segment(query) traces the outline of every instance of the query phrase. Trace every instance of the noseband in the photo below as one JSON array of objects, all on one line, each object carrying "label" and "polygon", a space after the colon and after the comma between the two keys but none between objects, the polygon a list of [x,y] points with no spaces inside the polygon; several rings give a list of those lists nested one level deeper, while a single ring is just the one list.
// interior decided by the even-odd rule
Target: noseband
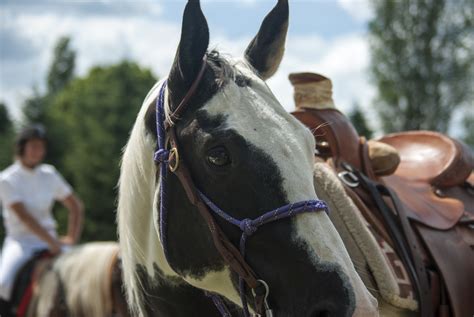
[{"label": "noseband", "polygon": [[[232,217],[222,210],[194,185],[190,172],[181,156],[179,156],[179,149],[176,131],[176,125],[185,109],[186,105],[195,92],[203,76],[207,64],[205,57],[200,72],[183,99],[173,112],[166,119],[164,106],[165,102],[166,81],[161,85],[156,104],[157,148],[154,157],[156,164],[160,164],[160,189],[159,232],[166,259],[170,265],[167,243],[167,227],[166,180],[169,170],[177,176],[186,192],[189,201],[198,208],[201,215],[206,222],[211,233],[215,246],[226,263],[239,277],[239,291],[245,317],[250,316],[246,295],[246,286],[250,288],[254,297],[256,316],[264,316],[269,317],[274,315],[267,302],[269,291],[268,285],[262,280],[258,279],[255,273],[245,260],[245,247],[247,238],[255,233],[260,226],[280,219],[289,217],[306,212],[324,211],[328,212],[328,208],[325,202],[320,200],[310,200],[289,204],[268,212],[255,219],[247,219],[239,220]],[[239,250],[230,242],[228,238],[218,225],[213,214],[238,227],[242,232],[240,241]],[[217,294],[207,293],[212,299],[223,316],[231,316],[223,301]]]}]

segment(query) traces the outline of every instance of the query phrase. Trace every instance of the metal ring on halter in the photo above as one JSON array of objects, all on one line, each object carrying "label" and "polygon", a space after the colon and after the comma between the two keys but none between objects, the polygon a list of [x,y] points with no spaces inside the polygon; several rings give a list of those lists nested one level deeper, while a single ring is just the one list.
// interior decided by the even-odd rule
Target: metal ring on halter
[{"label": "metal ring on halter", "polygon": [[[270,291],[269,292],[269,287],[267,283],[263,280],[259,279],[257,281],[261,283],[264,286],[265,290],[265,294],[264,298],[267,299],[268,296]],[[255,298],[257,295],[255,291],[255,289],[252,289],[252,294]]]},{"label": "metal ring on halter", "polygon": [[[263,285],[265,289],[264,301],[265,315],[266,316],[263,316],[259,314],[254,314],[255,317],[273,317],[273,312],[271,308],[270,308],[267,300],[270,292],[268,284],[263,280],[259,279],[257,281]],[[252,293],[255,298],[257,295],[254,288],[253,290],[252,288]]]},{"label": "metal ring on halter", "polygon": [[348,186],[352,188],[358,187],[359,185],[359,180],[357,176],[353,173],[349,171],[343,171],[338,173],[338,177]]},{"label": "metal ring on halter", "polygon": [[[174,172],[178,169],[179,165],[179,153],[176,147],[174,147],[170,150],[169,155],[169,160],[168,158],[169,164],[169,168],[171,172]],[[174,164],[172,164],[172,163],[174,157]]]}]

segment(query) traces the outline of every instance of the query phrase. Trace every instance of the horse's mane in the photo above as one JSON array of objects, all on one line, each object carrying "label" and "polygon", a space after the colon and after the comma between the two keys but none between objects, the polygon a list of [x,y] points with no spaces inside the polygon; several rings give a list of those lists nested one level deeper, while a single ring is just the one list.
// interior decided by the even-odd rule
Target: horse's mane
[{"label": "horse's mane", "polygon": [[231,79],[235,79],[237,73],[235,68],[233,66],[233,62],[231,59],[231,57],[221,53],[216,50],[211,50],[207,55],[208,64],[214,72],[218,86],[221,87],[227,80]]},{"label": "horse's mane", "polygon": [[121,253],[123,264],[123,275],[128,302],[133,315],[139,315],[142,308],[143,297],[139,291],[141,285],[136,270],[137,264],[146,263],[147,247],[160,243],[154,232],[150,214],[152,210],[155,190],[155,177],[156,169],[153,161],[150,156],[153,152],[155,144],[153,138],[146,133],[145,116],[149,105],[156,99],[161,83],[157,83],[146,97],[135,123],[122,157],[119,185],[119,194],[117,216]]}]

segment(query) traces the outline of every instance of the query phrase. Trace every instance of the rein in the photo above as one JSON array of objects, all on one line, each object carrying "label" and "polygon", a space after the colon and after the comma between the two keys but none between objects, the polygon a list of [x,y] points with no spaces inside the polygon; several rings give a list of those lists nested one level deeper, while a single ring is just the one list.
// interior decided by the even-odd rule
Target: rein
[{"label": "rein", "polygon": [[[266,282],[257,278],[255,273],[245,260],[245,247],[247,238],[254,234],[260,226],[277,220],[294,216],[305,212],[328,211],[326,203],[320,200],[310,200],[289,204],[267,212],[255,219],[247,219],[239,220],[232,217],[217,206],[203,193],[195,186],[190,173],[182,157],[179,156],[179,148],[177,140],[175,123],[179,120],[186,107],[187,103],[196,91],[203,76],[206,66],[206,58],[204,58],[203,63],[197,77],[181,102],[169,116],[170,120],[165,117],[165,94],[167,82],[162,83],[156,103],[157,149],[154,155],[155,162],[160,165],[160,185],[159,232],[166,259],[170,265],[167,238],[167,226],[166,181],[168,174],[168,170],[175,174],[180,181],[190,202],[197,207],[201,215],[206,222],[211,233],[215,246],[224,260],[239,277],[239,292],[245,317],[250,317],[246,294],[246,285],[250,288],[254,297],[256,316],[263,316],[270,317],[274,315],[268,304],[269,288]],[[239,250],[232,244],[218,225],[213,215],[217,215],[226,221],[238,227],[242,232],[240,241]],[[221,297],[216,294],[206,292],[212,299],[222,316],[231,316]]]}]

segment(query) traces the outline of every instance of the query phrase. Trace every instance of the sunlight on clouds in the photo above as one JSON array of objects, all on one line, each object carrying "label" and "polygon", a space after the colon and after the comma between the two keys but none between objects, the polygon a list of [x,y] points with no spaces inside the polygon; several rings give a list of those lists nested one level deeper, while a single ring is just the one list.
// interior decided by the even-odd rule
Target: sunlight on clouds
[{"label": "sunlight on clouds", "polygon": [[[52,55],[52,49],[57,39],[61,36],[68,35],[72,36],[72,45],[77,51],[77,75],[85,75],[92,66],[99,64],[112,64],[124,59],[130,59],[136,61],[141,65],[152,69],[154,73],[160,77],[166,76],[173,60],[180,34],[180,22],[167,22],[159,18],[144,17],[139,14],[125,17],[110,15],[63,15],[56,12],[35,14],[28,12],[5,18],[5,24],[23,39],[32,45],[35,51],[27,60],[11,61],[2,65],[1,73],[2,81],[0,85],[2,92],[1,96],[14,111],[14,115],[18,118],[21,103],[33,85],[43,85]],[[369,105],[375,90],[369,85],[367,71],[369,56],[367,39],[362,34],[351,34],[337,37],[327,40],[314,33],[294,36],[290,33],[283,62],[278,72],[268,83],[284,107],[289,111],[294,110],[293,93],[288,77],[288,73],[304,71],[319,72],[331,78],[334,84],[335,103],[343,110],[349,110],[355,101],[359,101],[362,106]],[[254,34],[237,38],[230,38],[221,30],[214,30],[210,47],[235,56],[241,56]],[[3,79],[17,76],[21,81],[7,81]]]},{"label": "sunlight on clouds", "polygon": [[[239,3],[243,5],[252,6],[256,4],[257,2],[257,0],[239,0]],[[219,2],[223,3],[230,2],[235,2],[235,0],[203,0],[200,2],[206,3]]]},{"label": "sunlight on clouds", "polygon": [[292,72],[313,72],[320,73],[330,78],[333,82],[334,99],[337,107],[346,112],[352,108],[354,102],[358,101],[362,107],[369,104],[375,92],[369,83],[367,71],[369,64],[369,52],[367,40],[363,35],[354,34],[340,37],[327,41],[315,36],[288,38],[285,55],[281,66],[275,77],[269,80],[269,84],[286,109],[290,111],[294,109],[294,105],[291,88],[288,79],[288,74]]},{"label": "sunlight on clouds", "polygon": [[[23,60],[17,63],[13,61],[2,62],[1,77],[1,99],[4,99],[16,118],[19,118],[21,105],[33,85],[43,90],[43,86],[52,56],[52,49],[59,36],[71,35],[73,48],[77,51],[76,72],[80,76],[85,75],[92,66],[112,64],[124,59],[136,60],[140,65],[150,68],[159,76],[164,76],[168,71],[174,56],[179,39],[180,28],[178,24],[163,23],[137,17],[123,19],[111,16],[104,17],[65,16],[54,14],[24,14],[7,22],[26,40],[33,44],[36,52],[29,60]],[[20,77],[23,82],[15,84],[6,80],[10,75]]]},{"label": "sunlight on clouds", "polygon": [[363,22],[368,21],[373,15],[369,0],[337,0],[339,6],[357,20]]},{"label": "sunlight on clouds", "polygon": [[[368,43],[366,37],[360,34],[352,34],[334,38],[330,41],[316,35],[288,37],[285,53],[281,66],[273,78],[269,79],[268,84],[280,102],[287,111],[294,111],[293,90],[287,76],[293,72],[317,72],[329,77],[333,82],[334,99],[338,108],[347,113],[351,110],[355,102],[359,103],[362,108],[366,110],[369,119],[375,119],[375,111],[368,109],[375,94],[375,89],[369,84],[368,68],[370,60]],[[221,35],[211,41],[211,48],[215,47],[234,56],[241,56],[252,37],[231,39]]]}]

